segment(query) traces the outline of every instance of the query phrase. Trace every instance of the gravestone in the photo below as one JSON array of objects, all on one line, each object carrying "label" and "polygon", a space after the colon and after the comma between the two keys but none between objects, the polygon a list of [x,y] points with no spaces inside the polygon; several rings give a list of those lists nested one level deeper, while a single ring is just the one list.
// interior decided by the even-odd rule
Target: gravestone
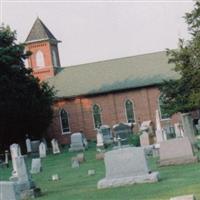
[{"label": "gravestone", "polygon": [[96,144],[97,148],[105,147],[104,146],[103,136],[99,129],[97,129],[97,130],[97,137],[96,135],[97,141],[97,146]]},{"label": "gravestone", "polygon": [[160,156],[160,162],[159,160],[160,166],[174,165],[192,163],[197,162],[197,157],[193,155],[193,152],[191,144],[188,138],[186,137],[182,138],[177,138],[166,141],[161,142],[160,145],[160,152],[159,150]]},{"label": "gravestone", "polygon": [[159,156],[160,144],[156,143],[158,144],[154,144],[152,149],[152,153],[154,158]]},{"label": "gravestone", "polygon": [[16,181],[20,186],[20,190],[27,190],[31,187],[32,181],[29,173],[28,172],[26,164],[24,158],[24,156],[19,156],[15,158],[16,168],[16,176],[14,176],[10,177],[11,182],[12,181]]},{"label": "gravestone", "polygon": [[179,196],[171,198],[169,199],[172,200],[196,200],[196,199],[194,195],[186,195],[182,196]]},{"label": "gravestone", "polygon": [[73,133],[71,136],[71,142],[69,150],[71,152],[77,151],[81,151],[86,150],[84,149],[88,146],[85,146],[84,139],[85,141],[84,135],[83,137],[82,133],[76,132],[78,133]]},{"label": "gravestone", "polygon": [[9,154],[8,150],[5,150],[5,164],[7,167],[8,169],[9,165],[9,161],[8,154]]},{"label": "gravestone", "polygon": [[0,181],[0,200],[20,200],[20,192],[17,187],[17,184],[15,182],[5,181]]},{"label": "gravestone", "polygon": [[40,196],[40,189],[36,187],[34,183],[31,178],[30,173],[28,172],[26,163],[24,159],[24,156],[21,155],[21,151],[19,145],[15,144],[14,144],[10,146],[11,155],[13,167],[13,172],[11,177],[10,178],[11,181],[15,182],[20,193],[20,198],[22,199],[26,199],[38,196],[39,194]]},{"label": "gravestone", "polygon": [[41,142],[39,146],[39,152],[40,158],[45,158],[46,156],[46,147],[45,143]]},{"label": "gravestone", "polygon": [[52,139],[51,142],[52,146],[53,154],[59,154],[60,152],[60,151],[57,140],[56,139]]},{"label": "gravestone", "polygon": [[149,120],[150,121],[146,121],[142,122],[140,129],[140,131],[142,134],[140,136],[140,145],[143,146],[147,146],[153,144],[154,140],[153,142],[153,125],[151,121]]},{"label": "gravestone", "polygon": [[97,153],[96,156],[96,160],[104,160],[104,152],[99,152],[101,153]]},{"label": "gravestone", "polygon": [[53,180],[51,181],[56,181],[60,180],[60,178],[58,174],[53,174],[51,178]]},{"label": "gravestone", "polygon": [[85,161],[85,157],[83,153],[79,153],[79,155],[78,153],[76,157],[79,163],[83,163]]},{"label": "gravestone", "polygon": [[127,185],[131,185],[137,183],[147,183],[154,182],[158,181],[159,176],[159,172],[150,172],[147,163],[144,150],[142,147],[126,147],[128,148],[124,148],[110,151],[106,153],[105,154],[104,163],[105,161],[106,174],[105,178],[99,181],[97,186],[99,189],[104,188],[115,187]]},{"label": "gravestone", "polygon": [[101,133],[103,137],[103,143],[106,145],[112,144],[113,142],[113,138],[111,130],[109,126],[107,125],[101,125],[99,129],[99,133]]},{"label": "gravestone", "polygon": [[94,169],[90,169],[89,171],[88,169],[88,176],[92,176],[95,175],[95,170]]},{"label": "gravestone", "polygon": [[127,145],[128,143],[129,137],[131,136],[132,132],[131,127],[128,125],[123,123],[119,123],[119,124],[113,126],[113,128],[115,135],[116,138],[120,138],[121,145]]},{"label": "gravestone", "polygon": [[161,127],[160,119],[159,110],[156,110],[156,132],[155,130],[156,136],[156,142],[159,143],[165,140],[166,138],[166,136],[165,136]]},{"label": "gravestone", "polygon": [[179,137],[183,137],[183,132],[182,127],[180,123],[175,123],[174,126],[175,132],[177,139]]},{"label": "gravestone", "polygon": [[33,140],[35,141],[31,141],[31,148],[32,152],[31,150],[31,155],[34,157],[38,157],[39,155],[39,147],[40,141],[38,140]]},{"label": "gravestone", "polygon": [[196,140],[195,135],[194,127],[192,119],[191,114],[187,113],[183,113],[182,112],[181,117],[183,128],[184,131],[183,132],[184,137],[188,137],[188,138],[193,146],[194,143],[195,145]]},{"label": "gravestone", "polygon": [[32,152],[31,141],[28,137],[28,134],[26,139],[25,143],[26,141],[26,146],[27,152],[28,154]]},{"label": "gravestone", "polygon": [[140,145],[143,147],[147,146],[151,144],[148,132],[143,132],[140,136]]},{"label": "gravestone", "polygon": [[163,129],[162,129],[164,133],[165,140],[172,139],[172,138],[176,138],[175,126],[170,124],[171,123],[166,123],[163,127]]},{"label": "gravestone", "polygon": [[77,158],[78,157],[72,157],[71,160],[71,167],[74,168],[79,168],[80,164],[79,166],[79,162]]},{"label": "gravestone", "polygon": [[39,158],[34,158],[36,159],[32,159],[31,169],[31,173],[33,174],[37,174],[37,173],[41,172],[42,167],[41,164],[41,159]]},{"label": "gravestone", "polygon": [[11,146],[10,144],[10,148],[12,163],[13,168],[12,175],[13,177],[17,177],[18,176],[17,171],[17,166],[16,161],[15,159],[20,156],[21,156],[21,150],[19,145],[17,144],[12,144]]}]

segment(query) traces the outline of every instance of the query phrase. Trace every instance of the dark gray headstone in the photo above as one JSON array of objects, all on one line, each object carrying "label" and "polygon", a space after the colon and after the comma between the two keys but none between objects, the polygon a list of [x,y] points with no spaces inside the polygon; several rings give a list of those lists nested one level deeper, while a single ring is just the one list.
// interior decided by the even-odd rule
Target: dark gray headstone
[{"label": "dark gray headstone", "polygon": [[84,138],[82,134],[83,133],[76,132],[78,133],[73,133],[71,136],[71,143],[69,151],[71,152],[76,151],[80,151],[85,150],[85,147]]},{"label": "dark gray headstone", "polygon": [[40,141],[38,140],[33,140],[35,141],[31,141],[31,148],[32,152],[31,152],[33,157],[38,157],[39,155],[39,149]]},{"label": "dark gray headstone", "polygon": [[113,138],[112,133],[110,127],[106,125],[102,125],[99,130],[99,131],[102,135],[103,136],[103,140],[104,144],[109,144],[113,143]]},{"label": "dark gray headstone", "polygon": [[121,140],[121,144],[124,145],[128,144],[128,140],[132,133],[131,128],[129,125],[122,123],[117,124],[119,125],[115,125],[113,129],[115,133],[116,138],[120,138]]}]

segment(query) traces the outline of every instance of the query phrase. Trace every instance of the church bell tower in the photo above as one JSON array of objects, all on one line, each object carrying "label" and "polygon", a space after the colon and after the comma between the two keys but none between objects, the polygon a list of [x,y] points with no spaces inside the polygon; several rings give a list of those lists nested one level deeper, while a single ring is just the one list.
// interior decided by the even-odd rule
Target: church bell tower
[{"label": "church bell tower", "polygon": [[25,42],[25,47],[27,51],[31,51],[32,55],[28,58],[28,67],[32,68],[34,76],[39,78],[42,81],[54,76],[56,72],[56,71],[60,66],[60,62],[58,48],[58,43],[61,42],[54,37],[54,36],[39,18],[37,18],[33,25],[27,38]]}]

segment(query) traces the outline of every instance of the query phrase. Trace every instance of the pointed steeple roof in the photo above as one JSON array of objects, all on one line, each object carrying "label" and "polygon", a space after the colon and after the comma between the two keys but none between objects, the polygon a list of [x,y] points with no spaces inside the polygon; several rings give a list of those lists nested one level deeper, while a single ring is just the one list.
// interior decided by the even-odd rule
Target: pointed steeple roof
[{"label": "pointed steeple roof", "polygon": [[38,16],[36,20],[37,21],[35,21],[27,38],[25,41],[25,43],[29,43],[37,41],[50,40],[54,41],[55,42],[61,42],[59,41],[55,38],[55,37],[50,31],[39,18]]}]

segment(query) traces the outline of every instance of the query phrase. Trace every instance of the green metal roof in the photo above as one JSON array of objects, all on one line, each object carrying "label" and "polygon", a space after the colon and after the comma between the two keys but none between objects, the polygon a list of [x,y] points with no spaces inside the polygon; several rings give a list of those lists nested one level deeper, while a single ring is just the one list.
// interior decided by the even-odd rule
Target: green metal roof
[{"label": "green metal roof", "polygon": [[168,64],[168,59],[165,51],[160,52],[152,53],[147,54],[129,57],[115,59],[74,66],[67,67],[63,68],[53,77],[47,80],[51,86],[54,86],[57,91],[57,98],[68,97],[73,97],[83,95],[88,95],[97,94],[120,90],[137,88],[147,86],[155,85],[160,83],[164,80],[175,79],[179,77],[177,73],[172,70],[175,67],[171,64]]}]

